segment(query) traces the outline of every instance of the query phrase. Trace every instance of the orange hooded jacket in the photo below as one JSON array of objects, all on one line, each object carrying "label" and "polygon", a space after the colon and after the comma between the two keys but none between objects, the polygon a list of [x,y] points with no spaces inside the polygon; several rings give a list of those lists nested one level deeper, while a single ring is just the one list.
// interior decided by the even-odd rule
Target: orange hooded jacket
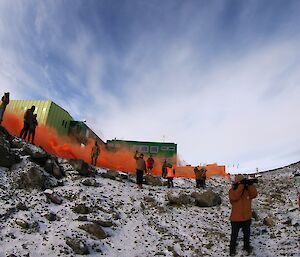
[{"label": "orange hooded jacket", "polygon": [[230,221],[237,222],[250,220],[252,217],[251,203],[252,199],[256,197],[257,195],[257,191],[255,186],[250,184],[246,190],[245,185],[241,184],[240,183],[235,191],[232,187],[229,191],[229,196],[230,202],[232,205],[232,209],[230,219]]},{"label": "orange hooded jacket", "polygon": [[173,178],[175,175],[175,169],[172,165],[172,167],[167,167],[166,170],[167,168],[167,173],[166,178]]}]

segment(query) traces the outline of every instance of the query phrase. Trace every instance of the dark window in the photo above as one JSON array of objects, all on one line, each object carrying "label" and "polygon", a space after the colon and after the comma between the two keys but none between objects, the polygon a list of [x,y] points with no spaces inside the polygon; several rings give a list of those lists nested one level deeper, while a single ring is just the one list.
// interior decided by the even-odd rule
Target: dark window
[{"label": "dark window", "polygon": [[147,153],[149,150],[149,146],[143,145],[134,145],[133,148],[135,150],[137,150],[142,153]]},{"label": "dark window", "polygon": [[158,146],[151,146],[150,149],[150,153],[158,153]]},{"label": "dark window", "polygon": [[173,146],[162,146],[161,149],[163,151],[175,151],[175,147]]},{"label": "dark window", "polygon": [[65,122],[65,121],[63,119],[62,124],[63,127]]},{"label": "dark window", "polygon": [[67,122],[65,122],[65,129],[67,126]]}]

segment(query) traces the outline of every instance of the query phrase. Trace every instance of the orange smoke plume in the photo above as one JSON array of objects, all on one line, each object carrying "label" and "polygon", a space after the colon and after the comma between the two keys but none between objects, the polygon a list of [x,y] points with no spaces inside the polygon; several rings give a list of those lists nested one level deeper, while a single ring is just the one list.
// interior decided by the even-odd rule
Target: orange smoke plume
[{"label": "orange smoke plume", "polygon": [[[49,153],[67,159],[81,159],[90,164],[91,162],[91,152],[95,141],[89,141],[85,147],[81,147],[78,142],[74,141],[71,137],[58,135],[55,129],[46,126],[41,124],[36,127],[35,144],[40,146]],[[100,145],[100,155],[97,161],[97,166],[105,168],[128,172],[136,172],[136,163],[134,157],[134,152],[131,151],[125,148],[118,149],[118,151],[112,151],[107,149],[105,145]],[[12,134],[18,136],[23,126],[22,116],[21,118],[11,113],[5,113],[2,125]],[[194,178],[195,177],[193,169],[195,167],[189,166],[178,166],[176,169],[176,177]],[[226,175],[225,170],[225,166],[208,165],[204,167],[207,169],[207,176],[216,175]],[[153,157],[155,164],[154,162],[153,174],[161,176],[162,170],[162,159],[157,157]],[[145,155],[145,162],[147,158]]]},{"label": "orange smoke plume", "polygon": [[[35,137],[35,144],[42,147],[46,151],[59,157],[70,159],[81,159],[88,163],[91,163],[91,153],[94,142],[90,141],[85,147],[82,147],[70,137],[65,136],[63,137],[58,135],[55,129],[46,126],[42,124],[37,126]],[[106,149],[105,145],[100,145],[100,155],[97,161],[97,166],[112,169],[129,172],[135,172],[135,161],[133,157],[134,153],[133,153],[127,149],[121,149],[115,152]],[[10,113],[6,113],[2,125],[12,134],[18,136],[23,126],[22,118]],[[152,173],[156,175],[161,175],[161,162],[158,158],[154,158],[155,162],[155,166]]]}]

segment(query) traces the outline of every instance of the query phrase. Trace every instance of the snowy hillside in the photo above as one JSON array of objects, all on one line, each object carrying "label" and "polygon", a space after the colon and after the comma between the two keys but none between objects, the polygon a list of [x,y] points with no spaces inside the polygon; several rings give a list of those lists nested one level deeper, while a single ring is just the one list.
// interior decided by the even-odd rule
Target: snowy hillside
[{"label": "snowy hillside", "polygon": [[[194,181],[190,179],[175,179],[175,188],[169,190],[164,186],[144,185],[143,189],[137,189],[134,176],[89,166],[80,161],[71,161],[50,156],[41,149],[27,144],[20,140],[1,132],[0,137],[1,162],[10,168],[0,167],[0,257],[27,256],[33,257],[46,256],[105,256],[139,257],[148,256],[229,256],[230,224],[229,220],[230,208],[228,193],[231,183],[223,177],[215,177],[207,181],[207,190],[196,189]],[[255,251],[252,256],[300,256],[300,218],[298,204],[297,188],[300,189],[300,177],[291,176],[297,167],[291,167],[262,174],[258,186],[259,196],[252,202],[255,213],[252,225],[251,241]],[[195,191],[200,195],[206,192],[219,196],[222,201],[220,205],[209,207],[199,207],[195,197]],[[240,236],[237,256],[244,256],[242,249],[242,239]],[[7,160],[14,160],[14,165]]]}]

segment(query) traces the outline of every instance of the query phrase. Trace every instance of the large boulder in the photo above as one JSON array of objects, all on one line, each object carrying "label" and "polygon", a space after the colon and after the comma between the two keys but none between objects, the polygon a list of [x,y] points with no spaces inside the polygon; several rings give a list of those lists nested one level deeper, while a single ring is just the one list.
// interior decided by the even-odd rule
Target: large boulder
[{"label": "large boulder", "polygon": [[44,165],[44,167],[45,171],[46,171],[55,177],[55,178],[60,179],[64,176],[63,170],[60,167],[58,163],[57,158],[52,157],[52,158],[47,159]]},{"label": "large boulder", "polygon": [[114,225],[112,221],[107,221],[99,219],[95,220],[92,222],[102,227],[110,227]]},{"label": "large boulder", "polygon": [[73,211],[76,213],[81,214],[88,214],[92,212],[91,208],[86,206],[85,204],[77,204],[73,207]]},{"label": "large boulder", "polygon": [[5,139],[6,140],[10,142],[12,141],[14,137],[2,126],[0,124],[0,137]]},{"label": "large boulder", "polygon": [[38,166],[32,163],[30,163],[25,166],[21,167],[19,167],[19,169],[12,171],[13,176],[14,186],[19,189],[34,189],[43,190],[58,186],[58,182],[55,178],[51,176]]},{"label": "large boulder", "polygon": [[46,196],[49,201],[58,205],[62,204],[63,200],[58,194],[49,189],[45,190],[44,192]]},{"label": "large boulder", "polygon": [[167,194],[167,199],[170,205],[175,205],[177,206],[186,205],[191,203],[191,198],[190,196],[186,194],[181,192],[182,193],[177,194],[169,191]]},{"label": "large boulder", "polygon": [[216,193],[210,190],[200,193],[198,192],[194,192],[190,195],[195,199],[195,205],[201,207],[210,207],[218,205],[222,204],[221,203],[221,197]]},{"label": "large boulder", "polygon": [[68,161],[74,169],[82,176],[88,177],[93,176],[95,175],[93,171],[90,169],[88,164],[82,160],[74,159],[72,159]]},{"label": "large boulder", "polygon": [[11,144],[11,148],[17,149],[21,149],[25,147],[26,143],[27,142],[23,140],[20,138],[16,137],[12,139]]},{"label": "large boulder", "polygon": [[157,177],[150,175],[146,175],[144,176],[145,182],[145,184],[153,186],[162,186],[163,184],[160,178],[161,177]]},{"label": "large boulder", "polygon": [[116,179],[119,175],[119,174],[117,171],[113,170],[107,170],[106,173],[101,173],[101,175],[102,177],[114,180],[116,180]]},{"label": "large boulder", "polygon": [[75,254],[84,255],[90,254],[88,248],[83,241],[80,240],[75,238],[66,238],[66,244],[73,250]]},{"label": "large boulder", "polygon": [[99,239],[105,239],[107,236],[105,232],[102,228],[102,227],[94,223],[92,223],[88,224],[80,225],[79,228],[87,232],[93,236]]},{"label": "large boulder", "polygon": [[24,156],[25,155],[30,155],[30,160],[41,166],[44,166],[46,162],[49,157],[49,154],[40,147],[38,147],[34,145],[29,144],[25,144],[22,150]]},{"label": "large boulder", "polygon": [[2,133],[0,130],[0,166],[3,167],[9,168],[16,163],[20,162],[20,158],[15,154],[11,151],[10,147],[10,143],[5,133]]}]

